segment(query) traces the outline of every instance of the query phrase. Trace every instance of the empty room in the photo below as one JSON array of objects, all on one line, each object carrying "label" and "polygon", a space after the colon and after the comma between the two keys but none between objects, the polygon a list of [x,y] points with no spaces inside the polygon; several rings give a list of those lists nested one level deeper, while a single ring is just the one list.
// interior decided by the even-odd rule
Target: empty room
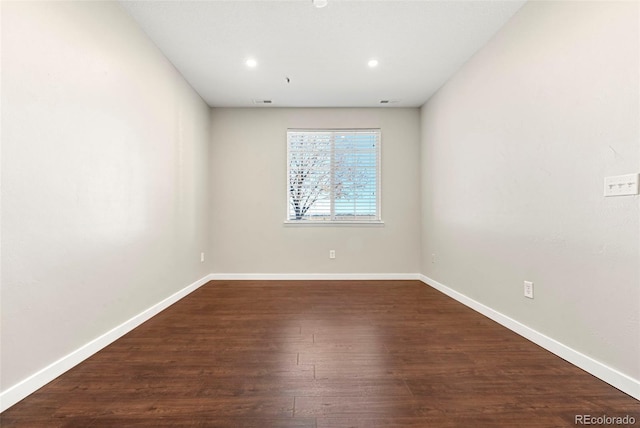
[{"label": "empty room", "polygon": [[432,0],[1,1],[0,425],[4,427],[192,427],[315,428],[640,426],[640,1]]}]

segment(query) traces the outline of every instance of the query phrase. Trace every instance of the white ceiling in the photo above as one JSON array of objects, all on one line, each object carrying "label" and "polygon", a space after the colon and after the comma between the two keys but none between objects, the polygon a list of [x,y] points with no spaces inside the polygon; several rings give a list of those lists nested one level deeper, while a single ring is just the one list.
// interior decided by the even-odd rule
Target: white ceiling
[{"label": "white ceiling", "polygon": [[[273,100],[273,106],[306,107],[380,107],[380,100],[399,100],[393,106],[420,106],[509,20],[526,0],[490,1],[330,0],[326,8],[316,9],[310,0],[144,1],[120,0],[123,6],[210,106],[217,107],[254,106],[252,100]],[[379,61],[379,67],[369,68],[366,62],[373,57]],[[259,64],[250,69],[244,62],[253,57]]]}]

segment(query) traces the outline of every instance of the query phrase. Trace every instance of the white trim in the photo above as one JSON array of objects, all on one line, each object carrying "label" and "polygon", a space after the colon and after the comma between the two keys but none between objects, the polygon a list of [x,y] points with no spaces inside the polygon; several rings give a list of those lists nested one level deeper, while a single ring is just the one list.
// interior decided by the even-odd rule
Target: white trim
[{"label": "white trim", "polygon": [[497,322],[507,328],[635,398],[640,400],[640,382],[533,329],[428,277],[420,274],[397,273],[377,274],[322,274],[210,274],[184,288],[60,359],[0,393],[0,412],[2,412],[116,340],[208,282],[214,280],[418,280]]},{"label": "white trim", "polygon": [[370,221],[316,221],[294,220],[285,220],[283,224],[288,227],[293,226],[299,227],[310,226],[316,227],[317,226],[325,227],[330,226],[336,226],[338,227],[347,226],[370,227],[368,226],[376,227],[380,227],[384,226],[384,221],[380,220]]},{"label": "white trim", "polygon": [[140,325],[171,305],[186,296],[211,280],[212,274],[204,277],[152,306],[135,316],[56,361],[4,391],[0,392],[0,412],[4,411],[48,383]]},{"label": "white trim", "polygon": [[635,379],[610,367],[531,328],[495,310],[424,275],[419,275],[422,282],[489,318],[576,366],[631,396],[640,401],[640,380]]},{"label": "white trim", "polygon": [[306,274],[302,273],[294,274],[285,274],[281,273],[275,274],[229,273],[218,273],[210,275],[212,280],[420,280],[420,274],[394,273],[382,273],[378,274],[372,273],[360,273],[356,274],[340,273],[326,273]]}]

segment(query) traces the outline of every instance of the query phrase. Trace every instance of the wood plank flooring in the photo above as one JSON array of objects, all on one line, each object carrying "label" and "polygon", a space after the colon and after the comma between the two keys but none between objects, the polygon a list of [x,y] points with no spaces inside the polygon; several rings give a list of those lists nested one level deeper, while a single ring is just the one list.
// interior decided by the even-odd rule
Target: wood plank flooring
[{"label": "wood plank flooring", "polygon": [[294,428],[521,427],[576,427],[574,415],[611,416],[632,415],[640,427],[640,402],[619,391],[418,281],[214,281],[204,286],[0,415],[1,427],[217,427]]}]

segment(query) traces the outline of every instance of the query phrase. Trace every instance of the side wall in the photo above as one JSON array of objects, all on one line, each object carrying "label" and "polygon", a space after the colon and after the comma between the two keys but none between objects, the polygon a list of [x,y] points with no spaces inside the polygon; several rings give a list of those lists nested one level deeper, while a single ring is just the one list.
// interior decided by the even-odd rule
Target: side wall
[{"label": "side wall", "polygon": [[[640,379],[640,196],[603,198],[603,177],[640,172],[640,63],[639,2],[530,2],[422,108],[422,274],[594,359],[636,380]],[[523,298],[524,280],[534,281],[535,300]]]},{"label": "side wall", "polygon": [[200,253],[208,250],[208,178],[209,108],[116,2],[16,2],[2,1],[2,191],[1,388],[3,392],[155,304],[209,274],[210,266],[200,262]]},{"label": "side wall", "polygon": [[[366,273],[373,274],[396,273],[416,274],[419,270],[419,183],[419,109],[320,109],[256,108],[252,109],[212,109],[212,138],[210,158],[211,178],[211,198],[217,205],[211,209],[213,262],[213,274],[289,274]],[[385,226],[284,226],[287,207],[286,182],[287,128],[352,128],[380,127],[382,133],[381,160],[382,172],[382,215]],[[336,250],[336,259],[330,261],[328,254],[330,249]]]}]

